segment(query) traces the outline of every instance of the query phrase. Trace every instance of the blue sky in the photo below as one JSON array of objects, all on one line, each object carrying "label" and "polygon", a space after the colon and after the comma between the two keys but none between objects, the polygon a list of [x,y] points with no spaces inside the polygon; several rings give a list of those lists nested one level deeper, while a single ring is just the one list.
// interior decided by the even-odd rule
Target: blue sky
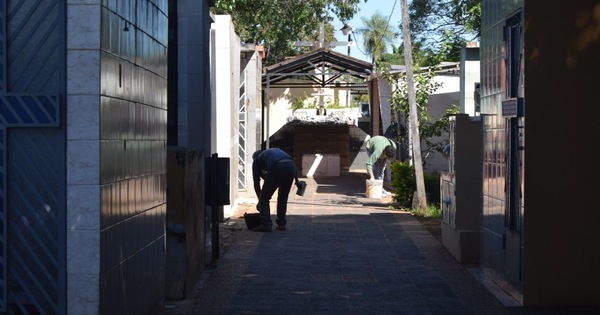
[{"label": "blue sky", "polygon": [[[401,20],[401,13],[400,0],[368,0],[366,3],[362,2],[359,6],[360,11],[356,13],[353,19],[347,22],[353,29],[363,28],[362,16],[363,18],[370,19],[372,15],[378,11],[384,16],[391,19],[389,25],[397,30]],[[362,41],[362,37],[358,34],[354,33],[351,37],[356,41],[355,46],[350,46],[350,56],[369,62],[371,62],[371,58],[364,54],[365,50]],[[335,18],[331,23],[332,23],[336,30],[334,34],[338,41],[347,41],[347,37],[339,30],[343,27],[344,23]],[[337,52],[348,54],[348,46],[338,46],[333,49]],[[394,44],[397,45],[401,42],[401,38],[397,38]],[[387,52],[391,52],[391,47],[387,47]]]}]

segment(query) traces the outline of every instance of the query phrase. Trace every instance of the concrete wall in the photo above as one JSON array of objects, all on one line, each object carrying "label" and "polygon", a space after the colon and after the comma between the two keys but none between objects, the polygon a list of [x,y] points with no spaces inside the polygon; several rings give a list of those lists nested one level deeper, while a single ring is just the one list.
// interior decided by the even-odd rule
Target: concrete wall
[{"label": "concrete wall", "polygon": [[450,117],[449,170],[442,172],[440,180],[442,220],[442,243],[459,262],[465,264],[478,264],[480,253],[481,191],[482,187],[481,164],[481,122],[480,117],[473,117],[466,114],[461,114]]},{"label": "concrete wall", "polygon": [[[525,75],[526,133],[525,176],[524,269],[523,304],[528,305],[600,305],[600,253],[597,249],[599,238],[593,231],[597,231],[600,220],[597,203],[598,185],[594,183],[598,173],[596,166],[598,156],[585,148],[597,142],[598,134],[594,127],[599,116],[597,75],[600,71],[600,39],[598,31],[600,24],[600,2],[593,0],[577,1],[564,6],[547,6],[546,2],[526,0],[524,5],[525,19]],[[564,147],[564,154],[557,158],[548,148]]]},{"label": "concrete wall", "polygon": [[[380,80],[376,80],[377,86],[377,92],[376,96],[378,100],[377,104],[378,104],[381,121],[381,129],[382,131],[381,135],[383,135],[387,129],[391,124],[393,115],[391,108],[391,104],[392,86],[389,81],[380,76]],[[381,134],[375,132],[369,136],[375,136]],[[388,174],[390,168],[388,166]]]},{"label": "concrete wall", "polygon": [[467,43],[467,45],[461,49],[461,63],[460,70],[461,68],[460,76],[461,80],[460,91],[460,112],[465,113],[471,116],[475,116],[479,114],[476,108],[475,91],[475,83],[480,83],[480,64],[479,43]]},{"label": "concrete wall", "polygon": [[[210,154],[217,153],[219,157],[230,158],[230,200],[235,200],[237,195],[237,181],[238,153],[237,149],[238,141],[237,133],[238,127],[237,111],[238,107],[240,74],[240,39],[235,33],[230,15],[216,15],[211,26],[214,45],[214,71],[213,76],[215,92],[214,115],[212,138],[211,142],[213,149]],[[230,216],[232,212],[232,206],[227,204],[224,208],[225,216]]]},{"label": "concrete wall", "polygon": [[[460,102],[460,75],[457,73],[453,74],[441,74],[434,77],[434,81],[443,84],[440,88],[431,95],[428,105],[428,111],[433,117],[433,121],[438,120],[443,117],[447,110],[453,105],[459,106]],[[434,151],[427,158],[424,170],[428,172],[437,173],[448,170],[448,158],[441,153]],[[444,133],[442,136],[433,138],[433,142],[447,141],[449,136],[448,133]],[[423,142],[422,149],[426,149],[426,145]]]}]

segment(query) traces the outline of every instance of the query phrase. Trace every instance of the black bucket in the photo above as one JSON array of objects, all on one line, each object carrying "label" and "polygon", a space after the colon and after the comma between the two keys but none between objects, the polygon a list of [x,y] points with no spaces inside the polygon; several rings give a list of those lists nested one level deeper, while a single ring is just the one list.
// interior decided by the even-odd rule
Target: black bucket
[{"label": "black bucket", "polygon": [[244,213],[244,218],[247,228],[251,230],[255,227],[261,224],[260,214],[258,213]]}]

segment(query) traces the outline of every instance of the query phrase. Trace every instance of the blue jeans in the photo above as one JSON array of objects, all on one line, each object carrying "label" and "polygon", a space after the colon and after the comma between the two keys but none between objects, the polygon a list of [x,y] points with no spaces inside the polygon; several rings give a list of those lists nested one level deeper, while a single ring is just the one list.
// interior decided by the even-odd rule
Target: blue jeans
[{"label": "blue jeans", "polygon": [[278,189],[277,206],[277,224],[285,226],[287,222],[286,217],[288,196],[290,192],[292,184],[296,175],[296,167],[293,160],[282,160],[273,166],[271,170],[266,174],[259,198],[260,208],[261,223],[266,226],[271,226],[273,225],[270,214],[270,200],[275,192]]},{"label": "blue jeans", "polygon": [[[384,179],[386,163],[385,164],[384,159],[378,159],[372,166],[372,168],[374,179],[378,180],[382,180]],[[369,150],[367,150],[368,158],[370,158],[373,152]]]}]

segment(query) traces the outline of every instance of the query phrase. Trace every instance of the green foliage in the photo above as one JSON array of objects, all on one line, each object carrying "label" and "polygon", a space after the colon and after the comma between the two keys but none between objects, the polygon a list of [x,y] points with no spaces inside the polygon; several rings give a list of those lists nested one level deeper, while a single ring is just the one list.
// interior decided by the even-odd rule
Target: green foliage
[{"label": "green foliage", "polygon": [[[412,208],[413,195],[416,190],[416,180],[414,166],[410,165],[408,161],[404,161],[394,160],[391,164],[392,180],[391,185],[394,190],[393,193],[393,199],[400,207],[408,209]],[[440,190],[439,181],[439,175],[431,173],[424,173],[424,181],[426,193],[426,197],[430,205],[437,206],[439,209]]]},{"label": "green foliage", "polygon": [[[435,66],[443,62],[460,62],[460,53],[467,40],[476,40],[479,36],[479,31],[481,20],[481,0],[413,0],[409,5],[413,54],[413,62],[416,67],[428,67]],[[384,53],[381,57],[382,63],[400,65],[404,64],[404,50],[403,45],[396,47],[392,46],[392,53]]]},{"label": "green foliage", "polygon": [[[426,46],[423,41],[418,42],[414,40],[412,44],[413,52],[413,64],[415,68],[422,67],[435,67],[442,61],[460,61],[460,55],[458,60],[446,59],[446,55],[444,55],[430,47]],[[392,45],[392,54],[383,54],[380,61],[382,64],[397,65],[404,65],[405,62],[404,49],[403,43],[396,47]],[[461,45],[457,46],[460,54],[460,51]]]},{"label": "green foliage", "polygon": [[441,219],[441,209],[439,205],[440,204],[427,204],[427,209],[425,213],[421,213],[419,209],[415,207],[412,208],[408,211],[410,212],[414,215],[418,217],[427,218]]},{"label": "green foliage", "polygon": [[354,100],[357,104],[361,102],[369,102],[369,96],[366,94],[362,94],[357,96],[356,97],[355,95]]},{"label": "green foliage", "polygon": [[[448,143],[449,131],[449,117],[460,113],[460,109],[457,105],[452,105],[451,108],[447,109],[443,117],[437,120],[433,120],[422,122],[419,128],[421,139],[426,144],[426,148],[424,150],[424,160],[431,152],[437,152],[442,153],[444,148]],[[434,141],[434,139],[439,139],[444,135],[448,137]]]},{"label": "green foliage", "polygon": [[[435,74],[434,69],[430,69],[427,71],[421,71],[415,69],[414,75],[416,103],[420,115],[419,120],[419,125],[432,119],[432,117],[426,110],[431,94],[438,90],[443,85],[434,80]],[[398,74],[392,74],[388,72],[384,72],[384,76],[391,82],[398,83],[392,91],[391,100],[391,107],[393,111],[409,114],[409,107],[407,83],[406,76],[404,73]]]},{"label": "green foliage", "polygon": [[227,14],[231,15],[236,32],[243,43],[252,43],[265,46],[266,55],[265,66],[282,61],[286,57],[299,54],[302,49],[292,46],[292,42],[297,41],[315,39],[315,33],[318,37],[320,23],[328,20],[328,16],[335,15],[342,21],[350,20],[358,10],[358,5],[363,1],[359,0],[306,0],[302,1],[292,0],[273,0],[267,3],[256,0],[217,0],[211,11],[215,14]]},{"label": "green foliage", "polygon": [[464,47],[466,43],[466,40],[454,31],[450,29],[442,29],[441,32],[441,38],[439,42],[439,48],[436,52],[434,56],[434,62],[439,63],[446,61],[447,62],[456,62],[460,61],[462,47]]},{"label": "green foliage", "polygon": [[[443,117],[437,120],[428,112],[427,107],[430,99],[430,95],[439,89],[442,85],[434,80],[435,75],[434,68],[430,68],[426,71],[415,71],[414,75],[416,103],[418,115],[419,133],[421,141],[426,145],[422,147],[422,158],[424,164],[427,157],[434,152],[442,152],[449,140],[448,137],[439,139],[445,135],[449,136],[449,117],[460,112],[460,107],[453,105],[447,109]],[[392,90],[390,101],[392,110],[404,117],[406,121],[409,121],[410,115],[407,84],[405,74],[394,74],[384,71],[383,75],[390,82],[397,82],[397,84]],[[404,139],[399,139],[404,143],[409,143],[407,134]]]},{"label": "green foliage", "polygon": [[407,208],[411,208],[414,191],[416,190],[416,185],[414,167],[410,166],[408,161],[393,160],[391,164],[392,181],[391,184],[394,190],[392,195],[394,200],[400,207]]},{"label": "green foliage", "polygon": [[332,102],[332,101],[329,100],[325,105],[325,107],[331,109],[335,109],[346,108],[346,106],[344,106],[340,105],[339,101],[336,100]]},{"label": "green foliage", "polygon": [[[303,96],[296,97],[292,103],[290,107],[294,110],[305,108],[316,108],[316,101],[306,92],[304,92]],[[311,101],[307,102],[310,98]]]},{"label": "green foliage", "polygon": [[[402,45],[396,46],[392,44],[391,47],[393,52],[389,53],[385,53],[381,55],[380,62],[379,60],[380,65],[403,65],[405,60],[404,58],[403,49]],[[418,50],[413,49],[413,60],[416,59],[414,55],[415,52],[418,52]]]},{"label": "green foliage", "polygon": [[440,203],[440,178],[438,174],[425,172],[424,175],[424,182],[426,193],[426,197],[429,205],[436,205],[439,209]]},{"label": "green foliage", "polygon": [[411,24],[411,33],[413,38],[417,41],[440,37],[445,32],[449,32],[463,38],[469,36],[473,38],[479,38],[481,25],[481,0],[411,0],[409,7],[409,13]]},{"label": "green foliage", "polygon": [[362,34],[363,40],[363,45],[368,55],[372,56],[372,61],[375,65],[380,58],[387,50],[387,45],[393,42],[397,35],[396,29],[388,25],[388,20],[378,11],[369,19],[363,17],[362,20],[364,26],[356,30],[357,34]]}]

